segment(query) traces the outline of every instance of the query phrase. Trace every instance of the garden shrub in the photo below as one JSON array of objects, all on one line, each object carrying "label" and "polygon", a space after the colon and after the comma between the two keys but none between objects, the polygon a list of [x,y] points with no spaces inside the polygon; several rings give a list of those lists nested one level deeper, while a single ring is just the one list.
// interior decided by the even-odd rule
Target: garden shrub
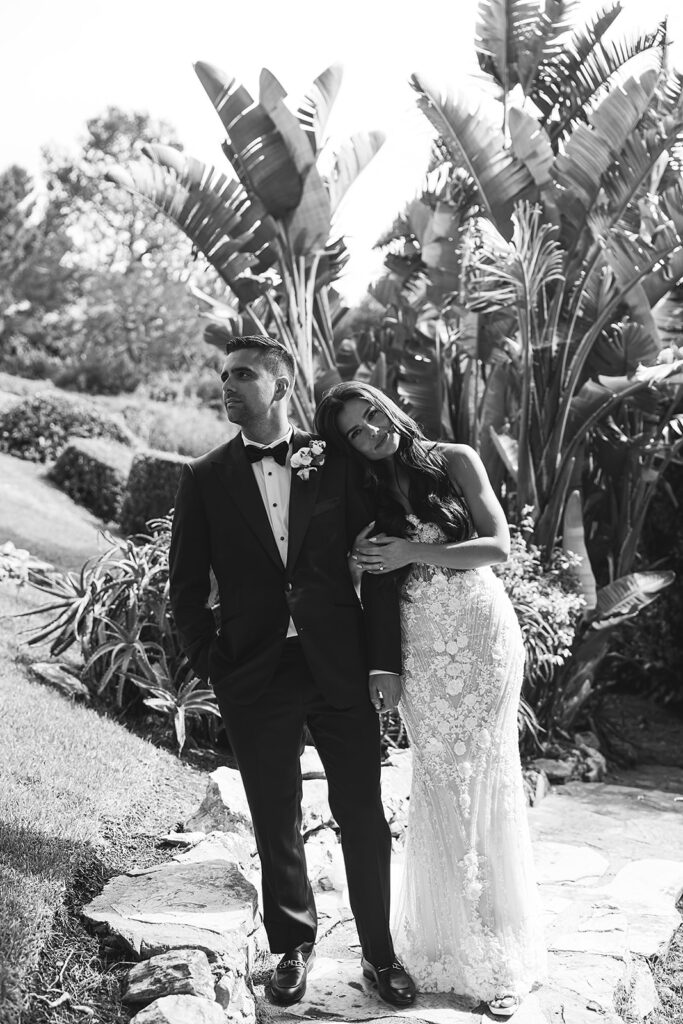
[{"label": "garden shrub", "polygon": [[136,439],[119,418],[103,412],[91,403],[52,391],[41,391],[0,415],[0,450],[31,461],[44,462],[56,459],[73,436],[106,438],[127,445],[133,445]]},{"label": "garden shrub", "polygon": [[547,733],[552,725],[550,717],[561,667],[569,660],[575,631],[585,606],[573,568],[575,562],[573,557],[558,549],[553,552],[549,568],[544,568],[539,548],[525,542],[522,532],[526,526],[523,522],[522,531],[511,526],[511,549],[508,561],[493,566],[494,572],[501,579],[515,609],[524,639],[526,654],[525,674],[522,695],[525,704],[533,713],[533,718],[522,716],[524,726],[521,737],[522,747],[529,751],[533,741],[533,732],[537,725]]},{"label": "garden shrub", "polygon": [[666,472],[664,482],[655,495],[650,506],[641,538],[641,555],[644,566],[672,570],[677,574],[674,583],[662,592],[657,601],[643,609],[636,618],[619,627],[612,653],[606,660],[601,673],[603,683],[683,709],[683,548],[683,465],[672,464]]},{"label": "garden shrub", "polygon": [[105,521],[118,520],[121,510],[134,453],[132,449],[116,442],[98,439],[74,438],[61,453],[48,475],[67,495]]},{"label": "garden shrub", "polygon": [[122,408],[122,413],[130,429],[150,448],[191,457],[196,457],[229,440],[236,432],[236,428],[226,420],[224,413],[222,418],[209,408],[199,408],[192,405],[148,401]]},{"label": "garden shrub", "polygon": [[123,534],[144,533],[148,521],[166,515],[173,506],[183,465],[187,462],[187,458],[167,452],[157,451],[145,451],[137,454],[133,461],[129,475],[119,521]]}]

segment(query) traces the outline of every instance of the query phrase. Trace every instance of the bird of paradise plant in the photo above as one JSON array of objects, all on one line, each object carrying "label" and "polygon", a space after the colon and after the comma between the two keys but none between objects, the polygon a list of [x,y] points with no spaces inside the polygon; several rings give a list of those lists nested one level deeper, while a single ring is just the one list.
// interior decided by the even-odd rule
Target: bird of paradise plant
[{"label": "bird of paradise plant", "polygon": [[350,186],[384,143],[382,132],[357,133],[336,147],[326,139],[326,124],[343,79],[340,65],[329,66],[313,83],[306,97],[295,113],[285,102],[286,90],[268,69],[261,70],[258,101],[234,78],[208,63],[198,62],[194,68],[218,115],[226,135],[222,148],[230,167],[226,173],[167,146],[143,146],[146,162],[111,171],[107,177],[117,184],[143,196],[173,220],[213,266],[239,302],[237,310],[229,304],[213,313],[215,331],[275,333],[292,353],[299,372],[293,408],[303,426],[312,425],[316,372],[335,370],[332,302],[329,285],[339,276],[347,258],[344,241],[335,236],[335,216]]}]

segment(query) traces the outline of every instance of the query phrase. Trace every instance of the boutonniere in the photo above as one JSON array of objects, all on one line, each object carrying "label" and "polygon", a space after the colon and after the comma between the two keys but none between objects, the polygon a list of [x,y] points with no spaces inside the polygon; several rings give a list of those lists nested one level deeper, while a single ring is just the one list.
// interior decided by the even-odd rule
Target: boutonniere
[{"label": "boutonniere", "polygon": [[304,480],[308,480],[311,472],[315,471],[323,466],[325,461],[325,453],[326,443],[321,440],[313,440],[309,446],[299,448],[291,457],[290,464],[293,469],[297,470],[297,476]]}]

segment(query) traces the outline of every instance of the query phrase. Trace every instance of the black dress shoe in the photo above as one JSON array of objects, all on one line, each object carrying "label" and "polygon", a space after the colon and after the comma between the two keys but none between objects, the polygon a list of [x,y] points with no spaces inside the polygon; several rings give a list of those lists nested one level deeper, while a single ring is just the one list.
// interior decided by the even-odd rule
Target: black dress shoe
[{"label": "black dress shoe", "polygon": [[297,947],[285,953],[272,974],[270,981],[270,993],[273,1001],[281,1005],[291,1005],[301,1000],[305,993],[308,973],[314,961],[315,957],[313,946],[308,944],[302,947]]},{"label": "black dress shoe", "polygon": [[375,982],[379,996],[386,1002],[398,1007],[410,1006],[415,1001],[416,991],[414,982],[401,963],[396,958],[389,966],[376,968],[364,957],[360,960],[364,977]]}]

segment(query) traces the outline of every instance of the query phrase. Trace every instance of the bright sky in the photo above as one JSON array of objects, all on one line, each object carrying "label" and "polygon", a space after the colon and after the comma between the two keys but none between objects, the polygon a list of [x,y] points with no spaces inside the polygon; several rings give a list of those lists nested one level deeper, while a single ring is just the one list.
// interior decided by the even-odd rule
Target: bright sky
[{"label": "bright sky", "polygon": [[[356,130],[382,128],[389,140],[349,194],[342,217],[354,259],[344,290],[350,298],[358,297],[380,261],[368,255],[369,249],[420,185],[429,142],[427,121],[417,112],[407,78],[415,70],[445,83],[454,83],[475,68],[473,42],[477,0],[286,0],[117,0],[113,4],[95,0],[11,0],[4,5],[0,43],[0,168],[17,162],[35,173],[40,166],[40,147],[47,144],[71,147],[82,132],[85,120],[110,105],[146,111],[173,124],[189,153],[220,165],[223,129],[194,72],[193,61],[207,60],[239,78],[255,96],[260,68],[269,67],[296,101],[319,72],[335,60],[344,63],[345,79],[328,129],[339,139]],[[683,6],[679,0],[624,0],[619,26],[654,28],[659,18],[668,13],[674,62],[683,69]],[[583,0],[587,11],[598,6],[598,0]]]}]

